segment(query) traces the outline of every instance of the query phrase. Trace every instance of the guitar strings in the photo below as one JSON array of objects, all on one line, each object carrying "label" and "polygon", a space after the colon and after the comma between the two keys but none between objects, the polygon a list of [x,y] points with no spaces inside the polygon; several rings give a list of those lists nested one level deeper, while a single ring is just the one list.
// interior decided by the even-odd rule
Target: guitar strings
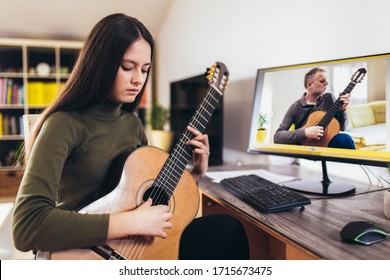
[{"label": "guitar strings", "polygon": [[[164,186],[169,192],[169,196],[173,195],[173,191],[183,172],[191,156],[191,149],[186,145],[186,141],[190,140],[192,135],[188,130],[185,130],[182,137],[178,143],[175,147],[173,152],[166,162],[166,166],[164,166],[162,171],[158,177],[157,176],[156,183],[160,186]],[[208,122],[208,120],[211,116],[212,112],[204,106],[206,103],[211,104],[210,100],[214,99],[214,104],[219,101],[211,95],[213,91],[209,89],[208,93],[203,102],[195,113],[190,122],[189,125],[201,132],[203,131],[207,123],[203,122],[205,121]],[[157,201],[158,203],[162,203],[164,199],[163,195],[165,192],[159,188],[154,189],[158,192]],[[200,116],[201,114],[204,121],[200,123],[197,119],[197,116]],[[215,109],[215,107],[211,105],[211,111]],[[204,116],[206,112],[209,116],[205,117]],[[177,181],[170,182],[173,178]],[[152,195],[156,195],[155,193]]]},{"label": "guitar strings", "polygon": [[[173,194],[175,187],[179,181],[186,166],[191,156],[191,148],[186,145],[185,142],[191,139],[192,134],[186,129],[181,138],[175,147],[173,152],[169,157],[152,186],[158,186],[153,188],[149,197],[155,198],[156,204],[162,204],[165,200],[165,196],[166,192],[159,186],[163,186],[169,191],[168,198],[170,198]],[[210,86],[208,93],[190,121],[189,125],[201,132],[203,132],[219,100],[213,94],[220,97],[220,94]],[[121,247],[124,248],[127,242],[131,243],[134,246],[129,246],[124,255],[131,259],[135,259],[144,251],[145,247],[143,241],[152,238],[150,237],[132,235],[125,238],[121,243]],[[202,118],[199,120],[196,118],[198,117]]]},{"label": "guitar strings", "polygon": [[[130,238],[132,242],[133,246],[128,249],[130,250],[127,250],[126,255],[130,256],[132,260],[133,259],[136,259],[139,254],[143,252],[145,247],[143,245],[144,243],[140,241],[146,237],[141,236],[131,236]],[[159,188],[154,188],[156,189],[152,189],[152,193],[149,195],[155,200],[153,201],[157,204],[161,204],[162,200],[163,200],[164,192],[163,190]],[[165,182],[163,181],[167,182],[167,177],[164,178],[165,172],[161,172],[162,175],[157,177],[156,181],[153,185],[157,184],[159,186]],[[171,168],[171,167],[168,163],[167,165],[167,169]],[[163,185],[167,186],[168,188],[170,187],[165,184]],[[171,161],[166,161],[169,163]],[[163,180],[158,180],[161,178]]]},{"label": "guitar strings", "polygon": [[[182,173],[191,157],[191,148],[184,143],[188,140],[190,140],[193,135],[187,129],[183,135],[167,163],[166,172],[161,172],[161,177],[158,177],[156,181],[164,186],[170,191],[169,196],[173,194],[174,189],[180,179]],[[215,105],[218,101],[211,93],[216,93],[212,90],[210,90],[208,95],[205,98],[203,102],[195,113],[190,122],[189,125],[201,132],[205,129],[206,125],[212,114],[212,111],[216,108],[210,103],[214,100]],[[172,176],[177,180],[172,183],[170,181]],[[198,116],[201,116],[200,122],[199,120]],[[176,177],[174,173],[178,174]],[[176,172],[178,168],[179,172]]]},{"label": "guitar strings", "polygon": [[[185,144],[186,141],[191,139],[192,134],[189,131],[185,130],[183,137],[179,141],[170,157],[167,162],[166,168],[169,172],[167,174],[164,172],[160,172],[161,176],[156,179],[157,183],[161,183],[167,187],[170,192],[168,196],[171,196],[175,187],[175,186],[180,179],[182,172],[185,168],[191,156],[191,151],[189,147]],[[210,87],[207,94],[202,103],[196,111],[189,124],[191,126],[198,130],[198,131],[203,132],[219,100],[219,99],[214,96],[222,96],[212,87]],[[176,182],[170,183],[169,180],[172,180],[172,175],[176,180]],[[186,157],[183,157],[182,154],[178,150],[185,153]],[[179,167],[179,172],[176,172],[176,169],[173,167]],[[180,157],[183,158],[184,162],[181,161]],[[174,172],[177,173],[177,176],[174,175]],[[200,116],[200,120],[196,118]],[[180,163],[183,166],[179,166]],[[207,113],[207,116],[204,114]]]}]

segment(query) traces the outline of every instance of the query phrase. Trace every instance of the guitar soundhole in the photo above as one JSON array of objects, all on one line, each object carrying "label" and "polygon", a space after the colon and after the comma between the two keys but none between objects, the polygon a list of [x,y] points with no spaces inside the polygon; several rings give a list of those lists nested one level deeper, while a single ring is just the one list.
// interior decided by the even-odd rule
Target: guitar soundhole
[{"label": "guitar soundhole", "polygon": [[153,201],[152,205],[168,205],[170,197],[168,195],[162,188],[158,187],[149,187],[145,192],[143,196],[143,200],[145,201],[150,197],[151,197]]}]

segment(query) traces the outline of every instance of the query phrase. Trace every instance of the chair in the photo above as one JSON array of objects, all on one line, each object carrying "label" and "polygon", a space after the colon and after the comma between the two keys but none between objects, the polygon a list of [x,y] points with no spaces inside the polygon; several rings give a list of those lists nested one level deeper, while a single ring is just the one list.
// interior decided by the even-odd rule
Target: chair
[{"label": "chair", "polygon": [[23,115],[23,122],[24,140],[26,149],[28,147],[30,138],[31,132],[37,120],[39,119],[40,115],[41,114],[27,114]]}]

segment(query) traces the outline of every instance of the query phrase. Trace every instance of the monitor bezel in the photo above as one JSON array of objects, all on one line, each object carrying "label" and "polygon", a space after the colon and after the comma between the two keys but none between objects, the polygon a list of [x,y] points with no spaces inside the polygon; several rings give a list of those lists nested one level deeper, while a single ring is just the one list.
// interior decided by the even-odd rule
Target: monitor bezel
[{"label": "monitor bezel", "polygon": [[[247,152],[251,154],[256,154],[271,155],[298,158],[317,161],[328,161],[384,167],[388,167],[390,162],[390,151],[381,152],[375,151],[363,151],[329,148],[306,146],[277,144],[273,143],[265,144],[261,144],[257,146],[252,145],[255,128],[257,124],[257,118],[254,114],[259,111],[260,103],[261,102],[264,77],[265,73],[269,72],[298,69],[309,67],[319,67],[327,65],[358,62],[379,59],[386,59],[390,60],[390,53],[379,54],[330,60],[281,66],[268,68],[261,68],[257,69],[256,80],[253,99],[252,113]],[[262,92],[258,93],[259,89]]]}]

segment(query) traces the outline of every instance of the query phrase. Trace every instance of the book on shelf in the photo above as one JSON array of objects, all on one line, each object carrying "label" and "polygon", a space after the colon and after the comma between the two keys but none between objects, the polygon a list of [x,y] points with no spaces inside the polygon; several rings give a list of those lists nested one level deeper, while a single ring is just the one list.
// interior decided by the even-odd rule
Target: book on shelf
[{"label": "book on shelf", "polygon": [[3,136],[3,117],[1,111],[0,114],[0,137]]},{"label": "book on shelf", "polygon": [[11,115],[10,120],[10,134],[13,135],[18,135],[19,129],[19,122],[18,122],[16,117],[15,115]]},{"label": "book on shelf", "polygon": [[49,104],[53,101],[57,94],[57,83],[55,82],[29,82],[27,85],[27,97],[28,105],[38,105],[45,106]]},{"label": "book on shelf", "polygon": [[3,117],[2,123],[3,131],[3,135],[5,136],[10,135],[10,118],[8,114],[4,114]]},{"label": "book on shelf", "polygon": [[5,114],[0,112],[0,136],[23,135],[22,134],[22,117],[21,115],[9,114]]},{"label": "book on shelf", "polygon": [[5,78],[0,78],[0,104],[4,105],[19,104],[21,105],[24,104],[23,91],[23,84],[15,81],[13,79]]}]

